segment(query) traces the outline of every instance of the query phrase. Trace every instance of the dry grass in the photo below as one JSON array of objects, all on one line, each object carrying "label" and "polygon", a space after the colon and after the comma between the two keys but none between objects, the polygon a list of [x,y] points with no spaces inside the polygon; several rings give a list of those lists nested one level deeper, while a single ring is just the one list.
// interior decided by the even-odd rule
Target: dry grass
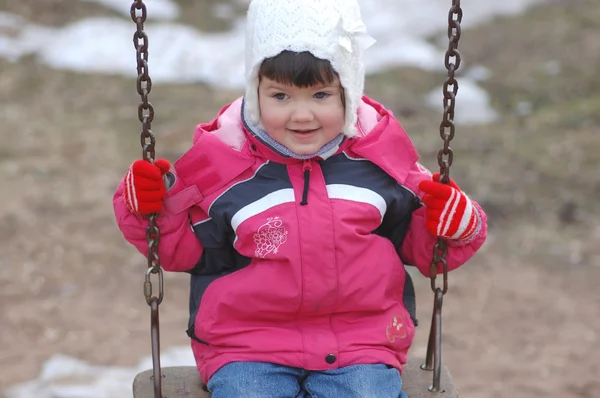
[{"label": "dry grass", "polygon": [[75,0],[46,0],[34,2],[15,0],[0,0],[0,10],[20,15],[28,21],[37,24],[48,26],[62,26],[79,20],[85,18],[103,16],[120,16],[115,12],[107,9],[95,3]]},{"label": "dry grass", "polygon": [[[599,212],[600,177],[596,171],[600,160],[600,93],[598,80],[600,4],[593,0],[572,0],[538,8],[521,17],[504,19],[464,33],[461,49],[468,64],[484,64],[493,74],[485,85],[503,119],[486,127],[460,127],[454,144],[456,159],[452,176],[485,207],[491,218],[490,242],[471,264],[451,275],[451,292],[445,301],[445,357],[464,398],[593,397],[598,388],[598,363],[590,353],[598,346],[600,323],[593,316],[599,304],[594,281],[600,277]],[[130,162],[140,156],[135,82],[121,77],[85,75],[48,69],[29,57],[14,65],[0,60],[0,182],[0,317],[0,388],[38,376],[40,364],[54,353],[65,353],[102,364],[131,365],[148,352],[148,311],[142,296],[144,260],[123,241],[112,217],[111,195]],[[437,134],[441,111],[427,109],[422,96],[443,82],[443,75],[403,67],[368,79],[368,92],[396,112],[420,149],[425,163],[433,168],[440,141]],[[219,92],[199,85],[155,85],[150,97],[158,112],[153,128],[158,136],[158,155],[174,159],[188,147],[195,124],[213,116],[218,108],[239,93]],[[60,25],[100,11],[91,3],[55,0],[44,2],[0,0],[0,9],[16,12],[38,23]],[[167,296],[161,316],[163,346],[186,343],[187,281],[184,275],[167,275]],[[413,355],[423,355],[430,307],[428,280],[418,279],[421,328]],[[212,2],[195,2],[183,18],[198,25]],[[532,114],[520,117],[514,110],[524,101],[531,103]]]},{"label": "dry grass", "polygon": [[175,0],[185,11],[181,17],[181,21],[186,24],[193,26],[204,32],[214,32],[227,31],[233,27],[233,18],[245,15],[247,6],[241,1],[229,0],[205,0],[199,1],[179,0]]}]

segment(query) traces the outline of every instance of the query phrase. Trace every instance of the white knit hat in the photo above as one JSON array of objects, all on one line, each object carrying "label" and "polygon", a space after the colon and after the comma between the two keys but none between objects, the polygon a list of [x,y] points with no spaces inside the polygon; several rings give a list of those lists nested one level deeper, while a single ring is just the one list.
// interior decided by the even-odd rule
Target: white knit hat
[{"label": "white knit hat", "polygon": [[375,42],[368,34],[361,18],[360,9],[356,0],[252,0],[248,12],[246,34],[246,78],[247,82],[244,111],[246,120],[256,125],[260,124],[260,112],[258,98],[259,70],[264,59],[273,57],[286,50],[296,52],[308,51],[317,58],[328,60],[339,76],[341,84],[345,91],[345,100],[346,104],[344,134],[351,137],[357,134],[356,124],[358,106],[364,91],[364,65],[362,59],[363,51]]}]

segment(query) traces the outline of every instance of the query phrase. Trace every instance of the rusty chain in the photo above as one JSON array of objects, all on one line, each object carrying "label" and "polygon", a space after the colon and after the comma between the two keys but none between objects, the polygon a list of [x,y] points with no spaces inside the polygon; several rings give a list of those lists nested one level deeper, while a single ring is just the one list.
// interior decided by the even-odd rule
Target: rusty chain
[{"label": "rusty chain", "polygon": [[[448,76],[443,85],[443,119],[440,125],[440,136],[444,143],[437,156],[438,164],[440,168],[440,182],[447,184],[450,182],[450,168],[454,158],[454,154],[450,144],[455,134],[455,125],[454,120],[456,96],[458,92],[458,83],[455,77],[455,72],[459,69],[461,62],[461,56],[458,50],[458,45],[461,34],[461,25],[463,13],[459,0],[452,0],[452,5],[448,14],[448,34],[449,42],[444,61]],[[433,392],[441,392],[440,384],[441,374],[442,313],[443,297],[448,292],[448,269],[447,258],[448,248],[444,239],[438,238],[433,250],[433,254],[429,272],[431,283],[431,288],[434,293],[434,305],[426,357],[426,363],[421,367],[426,370],[433,370],[433,383],[429,390]],[[436,279],[441,265],[443,280],[442,287],[437,286]]]},{"label": "rusty chain", "polygon": [[[154,118],[154,109],[148,98],[151,91],[152,85],[148,67],[148,37],[144,30],[144,24],[147,18],[147,9],[143,0],[133,0],[130,11],[132,21],[136,24],[136,31],[133,37],[134,46],[136,50],[137,70],[137,91],[141,98],[141,102],[138,107],[138,117],[142,126],[142,131],[140,137],[143,159],[154,164],[155,156],[155,136],[151,129],[151,124]],[[163,273],[158,252],[158,247],[160,239],[160,232],[156,222],[158,214],[154,213],[148,217],[149,223],[146,232],[146,239],[148,246],[147,269],[145,273],[143,292],[147,303],[151,308],[151,336],[153,367],[154,391],[155,398],[162,398],[162,382],[160,358],[159,313],[159,308],[164,296],[164,286]],[[153,295],[153,286],[151,276],[157,274],[158,282],[158,296]]]}]

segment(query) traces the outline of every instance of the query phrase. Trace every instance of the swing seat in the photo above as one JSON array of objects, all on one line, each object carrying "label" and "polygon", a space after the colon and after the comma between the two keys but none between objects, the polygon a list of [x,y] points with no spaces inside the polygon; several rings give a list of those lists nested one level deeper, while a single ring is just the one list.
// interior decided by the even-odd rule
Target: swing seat
[{"label": "swing seat", "polygon": [[[431,393],[428,389],[432,382],[432,372],[420,369],[420,365],[425,362],[412,358],[405,367],[403,379],[403,387],[409,398],[457,398],[458,394],[452,382],[451,376],[447,368],[442,366],[440,384],[443,391]],[[204,390],[196,367],[188,366],[184,367],[166,367],[162,368],[163,377],[162,386],[164,398],[210,398],[210,393]],[[151,369],[138,374],[133,381],[133,398],[154,398],[153,370]]]}]

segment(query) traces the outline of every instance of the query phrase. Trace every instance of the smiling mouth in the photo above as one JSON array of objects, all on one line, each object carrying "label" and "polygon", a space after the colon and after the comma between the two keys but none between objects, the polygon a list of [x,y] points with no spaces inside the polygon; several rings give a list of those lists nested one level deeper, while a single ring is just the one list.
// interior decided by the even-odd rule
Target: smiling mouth
[{"label": "smiling mouth", "polygon": [[312,129],[310,130],[289,130],[292,131],[293,133],[300,134],[309,134],[314,132],[318,130],[319,129]]}]

